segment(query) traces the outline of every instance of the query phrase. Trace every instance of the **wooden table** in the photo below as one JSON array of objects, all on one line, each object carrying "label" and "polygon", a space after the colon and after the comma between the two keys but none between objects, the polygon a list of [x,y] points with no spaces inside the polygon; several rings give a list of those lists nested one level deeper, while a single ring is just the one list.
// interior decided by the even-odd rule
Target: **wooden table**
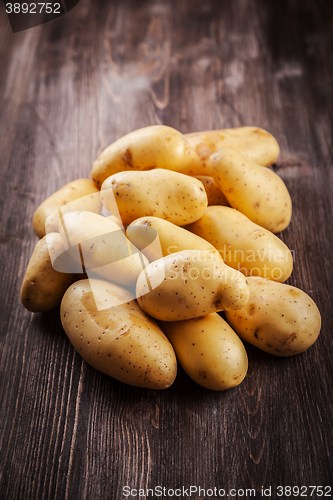
[{"label": "wooden table", "polygon": [[[83,0],[63,18],[13,35],[2,4],[0,8],[0,51],[1,265],[0,498],[5,500],[159,498],[158,491],[141,496],[128,496],[124,486],[137,489],[160,486],[176,490],[164,498],[179,498],[177,488],[187,488],[181,498],[225,498],[208,489],[243,489],[232,497],[246,498],[246,489],[254,488],[256,497],[261,498],[261,488],[273,487],[271,498],[290,498],[286,489],[280,497],[278,486],[332,486],[333,467],[332,452],[332,347],[332,234],[333,2],[329,1],[236,0],[120,1]],[[34,211],[41,201],[64,184],[79,177],[89,177],[93,160],[109,143],[132,130],[152,124],[166,124],[185,132],[254,124],[270,131],[280,142],[281,156],[274,168],[285,181],[293,199],[293,220],[281,237],[295,253],[295,268],[289,282],[307,292],[319,305],[323,322],[320,338],[310,350],[293,358],[277,359],[248,345],[249,373],[240,387],[218,394],[198,386],[180,369],[173,387],[160,393],[123,385],[87,365],[73,349],[61,327],[58,309],[46,314],[31,314],[23,309],[19,297],[20,287],[36,238],[30,222]],[[303,498],[320,498],[320,490],[311,495],[309,487]],[[189,494],[190,485],[207,489]]]}]

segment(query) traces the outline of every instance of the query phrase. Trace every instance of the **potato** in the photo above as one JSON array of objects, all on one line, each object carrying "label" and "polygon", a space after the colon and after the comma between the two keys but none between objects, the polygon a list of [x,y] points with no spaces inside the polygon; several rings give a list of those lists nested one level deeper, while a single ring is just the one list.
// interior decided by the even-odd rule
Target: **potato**
[{"label": "potato", "polygon": [[[134,299],[133,295],[115,284],[101,280],[90,279],[74,283],[67,291],[63,298],[60,311],[62,325],[70,341],[81,356],[92,366],[98,370],[120,381],[134,386],[155,389],[163,389],[169,387],[176,377],[177,365],[175,354],[171,345],[157,324],[143,312]],[[103,311],[97,308],[95,299],[104,304]]]},{"label": "potato", "polygon": [[237,312],[226,312],[226,319],[240,337],[264,351],[277,356],[292,356],[307,350],[316,340],[319,334],[321,326],[321,318],[319,310],[313,300],[303,291],[290,285],[278,283],[256,277],[246,279],[250,289],[250,299],[247,305]]},{"label": "potato", "polygon": [[[67,184],[47,198],[36,210],[33,217],[33,226],[38,237],[42,238],[48,232],[56,232],[58,225],[58,209],[68,204],[67,208],[62,210],[63,214],[67,211],[77,211],[84,210],[100,214],[101,206],[99,191],[90,179],[79,179]],[[48,226],[46,231],[45,224],[48,218]]]},{"label": "potato", "polygon": [[64,245],[70,248],[74,259],[84,264],[85,269],[89,276],[91,271],[93,271],[105,279],[126,286],[134,286],[138,276],[143,268],[148,262],[145,256],[133,245],[129,242],[123,232],[116,223],[103,216],[89,212],[68,212],[61,220],[59,229]]},{"label": "potato", "polygon": [[196,383],[208,389],[219,391],[231,388],[240,384],[246,375],[248,367],[248,359],[246,351],[240,339],[225,321],[216,312],[205,316],[184,321],[170,322],[160,322],[161,327],[173,346],[178,360],[185,371]]},{"label": "potato", "polygon": [[290,196],[286,186],[281,178],[271,170],[263,167],[248,160],[238,152],[228,149],[221,149],[210,157],[208,162],[211,174],[226,197],[231,207],[235,208],[241,212],[254,222],[267,229],[275,233],[282,231],[287,227],[290,221],[292,212],[292,205]]},{"label": "potato", "polygon": [[203,184],[198,180],[182,174],[162,169],[156,169],[151,171],[141,172],[137,171],[129,172],[120,172],[109,177],[104,182],[101,189],[101,198],[104,205],[112,214],[118,211],[123,224],[127,225],[137,218],[145,216],[154,216],[163,218],[177,225],[182,225],[190,223],[200,218],[207,206],[207,196]]},{"label": "potato", "polygon": [[282,282],[287,280],[293,270],[293,257],[287,246],[276,236],[269,231],[250,221],[247,217],[236,210],[229,207],[217,206],[212,206],[207,208],[201,219],[186,227],[191,232],[205,239],[219,251],[225,263],[229,266],[241,272],[246,276],[260,276],[272,280]]},{"label": "potato", "polygon": [[72,273],[57,272],[52,265],[52,260],[59,256],[65,252],[61,237],[59,233],[49,233],[40,240],[37,243],[27,267],[20,293],[21,301],[25,308],[32,312],[41,312],[50,311],[60,304],[62,298],[66,290],[79,276]]},{"label": "potato", "polygon": [[268,166],[274,163],[279,155],[279,146],[275,138],[269,133],[261,128],[245,126],[236,128],[199,132],[184,135],[192,150],[191,156],[191,160],[179,171],[187,174],[196,176],[201,175],[210,175],[207,165],[207,161],[212,154],[222,148],[229,148],[240,152],[251,161],[263,166]]},{"label": "potato", "polygon": [[142,217],[132,222],[127,228],[127,237],[136,247],[144,253],[150,262],[158,259],[164,256],[184,250],[193,249],[213,253],[218,259],[222,259],[215,247],[202,238],[184,229],[158,217]]},{"label": "potato", "polygon": [[189,162],[190,147],[182,134],[173,128],[163,125],[154,125],[131,132],[110,145],[101,154],[94,163],[92,169],[91,176],[96,186],[100,187],[107,177],[121,171],[135,171],[150,170],[156,168],[165,168],[176,171],[181,170]]},{"label": "potato", "polygon": [[244,275],[228,267],[211,253],[194,250],[188,250],[175,253],[162,258],[149,264],[139,276],[136,287],[136,293],[140,307],[146,312],[155,318],[164,321],[178,321],[192,318],[227,309],[231,310],[241,308],[248,302],[249,292]]},{"label": "potato", "polygon": [[214,179],[210,176],[194,176],[202,182],[206,191],[208,202],[208,206],[214,205],[218,205],[229,206],[229,204],[225,196],[220,189]]}]

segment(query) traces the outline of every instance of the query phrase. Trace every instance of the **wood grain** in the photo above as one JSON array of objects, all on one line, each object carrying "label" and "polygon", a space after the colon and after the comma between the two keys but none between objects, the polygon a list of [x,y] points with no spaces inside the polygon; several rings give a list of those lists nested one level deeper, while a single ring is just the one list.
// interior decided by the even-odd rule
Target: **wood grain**
[{"label": "wood grain", "polygon": [[[333,187],[332,148],[333,88],[333,5],[331,1],[290,0],[176,1],[140,0],[104,1],[80,0],[78,6],[59,20],[13,35],[4,8],[0,4],[0,172],[1,227],[0,234],[1,275],[0,398],[0,499],[121,499],[125,484],[137,489],[160,485],[170,488],[195,485],[207,488],[255,488],[259,498],[262,486],[332,485],[332,309],[332,197]],[[185,132],[254,124],[270,131],[281,144],[281,157],[273,168],[285,181],[293,199],[293,220],[281,237],[295,253],[295,269],[289,282],[307,292],[317,302],[323,318],[322,332],[314,347],[293,359],[276,359],[246,344],[250,363],[248,375],[241,386],[224,393],[214,393],[195,385],[181,369],[172,388],[161,392],[128,387],[92,369],[76,354],[62,330],[58,310],[43,315],[29,313],[20,305],[19,294],[24,272],[36,240],[31,223],[34,210],[44,198],[71,180],[89,175],[93,161],[108,144],[136,128],[161,122]]]}]

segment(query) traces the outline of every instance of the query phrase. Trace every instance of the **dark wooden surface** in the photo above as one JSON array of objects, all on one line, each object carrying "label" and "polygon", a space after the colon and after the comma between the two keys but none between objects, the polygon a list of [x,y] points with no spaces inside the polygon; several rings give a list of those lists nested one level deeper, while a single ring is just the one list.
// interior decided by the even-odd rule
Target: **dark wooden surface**
[{"label": "dark wooden surface", "polygon": [[[4,8],[0,6],[0,72],[1,266],[0,499],[122,499],[122,487],[143,488],[161,485],[170,488],[195,485],[207,488],[256,488],[258,498],[262,487],[272,486],[272,498],[277,498],[276,486],[330,485],[333,477],[332,352],[332,234],[333,2],[324,0],[142,1],[81,0],[78,6],[60,20],[13,35]],[[275,168],[289,187],[294,206],[292,222],[281,238],[295,251],[295,267],[290,283],[303,289],[316,301],[323,316],[322,332],[317,342],[308,352],[291,359],[277,359],[246,345],[249,357],[249,373],[241,386],[224,393],[213,393],[194,384],[181,369],[172,388],[159,392],[128,387],[92,369],[75,353],[61,327],[58,310],[45,314],[29,314],[20,304],[19,293],[26,266],[36,241],[31,224],[32,213],[41,201],[62,185],[81,176],[89,176],[93,159],[111,142],[135,128],[160,123],[170,125],[184,132],[245,125],[258,125],[272,132],[281,144],[281,156]],[[209,498],[195,493],[192,498]]]}]

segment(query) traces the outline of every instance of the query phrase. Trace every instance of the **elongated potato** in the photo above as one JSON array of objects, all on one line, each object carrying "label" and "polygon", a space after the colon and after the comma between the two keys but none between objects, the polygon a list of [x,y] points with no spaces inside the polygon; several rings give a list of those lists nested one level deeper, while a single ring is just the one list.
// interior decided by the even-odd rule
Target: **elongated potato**
[{"label": "elongated potato", "polygon": [[118,172],[125,171],[135,171],[150,170],[156,168],[165,168],[171,170],[178,171],[185,167],[189,159],[190,147],[182,134],[173,128],[163,125],[155,125],[133,131],[113,143],[105,149],[93,164],[91,176],[95,184],[100,188],[106,178]]},{"label": "elongated potato", "polygon": [[[98,370],[120,381],[134,386],[155,389],[163,389],[169,387],[176,377],[177,365],[175,354],[171,345],[157,324],[142,311],[134,299],[133,295],[115,284],[101,280],[90,279],[74,283],[67,291],[63,298],[60,311],[62,324],[65,331],[74,347],[89,364]],[[95,298],[99,302],[104,304],[104,310],[97,309]]]},{"label": "elongated potato", "polygon": [[[65,252],[61,237],[59,233],[49,233],[38,241],[28,264],[21,289],[21,301],[25,308],[32,312],[45,312],[53,309],[60,304],[62,298],[66,290],[76,279],[80,279],[77,274],[58,272],[52,265],[52,258],[59,256]],[[52,257],[50,256],[51,251]]]},{"label": "elongated potato", "polygon": [[205,388],[217,391],[225,390],[239,385],[245,377],[248,369],[248,359],[246,351],[240,339],[227,323],[216,312],[205,316],[184,321],[170,322],[159,322],[161,327],[173,346],[178,360],[185,371],[194,381]]},{"label": "elongated potato", "polygon": [[190,161],[179,171],[186,174],[195,176],[202,175],[210,175],[207,165],[207,161],[212,154],[222,148],[229,148],[238,151],[247,157],[251,161],[263,166],[268,166],[274,163],[279,155],[279,146],[275,138],[269,133],[261,128],[246,126],[235,128],[225,129],[191,133],[183,135],[189,143],[192,150]]},{"label": "elongated potato", "polygon": [[101,198],[104,205],[111,213],[115,213],[119,210],[120,218],[125,225],[140,217],[147,216],[154,216],[163,218],[177,225],[182,225],[190,223],[200,218],[207,206],[207,196],[203,185],[199,180],[183,174],[162,169],[156,169],[145,172],[120,172],[111,176],[104,181],[101,190]]},{"label": "elongated potato", "polygon": [[196,178],[202,182],[206,191],[208,202],[208,206],[214,205],[218,205],[229,206],[229,204],[225,196],[220,189],[214,179],[210,176],[196,176]]},{"label": "elongated potato", "polygon": [[321,318],[319,310],[313,300],[303,291],[295,287],[258,278],[248,278],[247,282],[250,289],[250,299],[247,305],[238,311],[225,313],[227,320],[240,337],[264,351],[277,356],[292,356],[308,349],[316,340],[319,334],[321,326]]},{"label": "elongated potato", "polygon": [[238,152],[231,150],[221,149],[210,157],[208,162],[211,174],[226,197],[231,207],[235,208],[241,212],[254,222],[267,229],[275,233],[282,231],[287,227],[290,221],[292,212],[292,205],[290,196],[286,186],[281,178],[271,170],[263,167],[248,160]]},{"label": "elongated potato", "polygon": [[107,216],[106,218],[111,221],[116,223],[117,224],[119,228],[124,229],[124,227],[120,219],[114,215],[110,214],[112,215]]},{"label": "elongated potato", "polygon": [[231,310],[241,308],[248,302],[249,292],[244,275],[228,267],[211,253],[194,250],[188,250],[169,255],[151,263],[143,270],[139,276],[136,287],[137,300],[142,309],[155,318],[164,321],[178,321],[192,318],[227,309]]},{"label": "elongated potato", "polygon": [[64,244],[75,260],[83,263],[88,276],[92,270],[103,278],[122,285],[123,286],[134,286],[138,276],[143,268],[148,262],[145,256],[133,245],[129,242],[123,232],[115,222],[105,217],[88,212],[71,212],[64,215],[60,221],[59,230]]},{"label": "elongated potato", "polygon": [[227,265],[241,272],[246,276],[260,276],[274,281],[283,282],[287,280],[292,273],[293,265],[293,257],[287,246],[276,236],[267,230],[249,220],[246,216],[236,210],[229,207],[217,206],[208,207],[203,215],[197,222],[185,227],[190,231],[211,243],[218,251]]},{"label": "elongated potato", "polygon": [[[101,203],[97,188],[90,179],[79,179],[67,184],[47,198],[36,210],[33,217],[33,226],[38,237],[42,238],[48,232],[56,232],[58,225],[58,209],[67,205],[66,209],[72,211],[78,211],[82,210],[96,213],[100,213],[101,207]],[[46,232],[45,223],[48,218],[48,227]],[[63,213],[66,211],[63,207]]]},{"label": "elongated potato", "polygon": [[[150,262],[158,259],[164,256],[184,250],[190,250],[190,249],[213,253],[218,259],[222,259],[215,247],[202,238],[187,230],[160,218],[156,217],[142,217],[132,222],[127,228],[127,237],[136,247],[144,253]],[[151,238],[150,234],[153,230],[155,232]],[[148,243],[153,240],[151,244]]]}]

